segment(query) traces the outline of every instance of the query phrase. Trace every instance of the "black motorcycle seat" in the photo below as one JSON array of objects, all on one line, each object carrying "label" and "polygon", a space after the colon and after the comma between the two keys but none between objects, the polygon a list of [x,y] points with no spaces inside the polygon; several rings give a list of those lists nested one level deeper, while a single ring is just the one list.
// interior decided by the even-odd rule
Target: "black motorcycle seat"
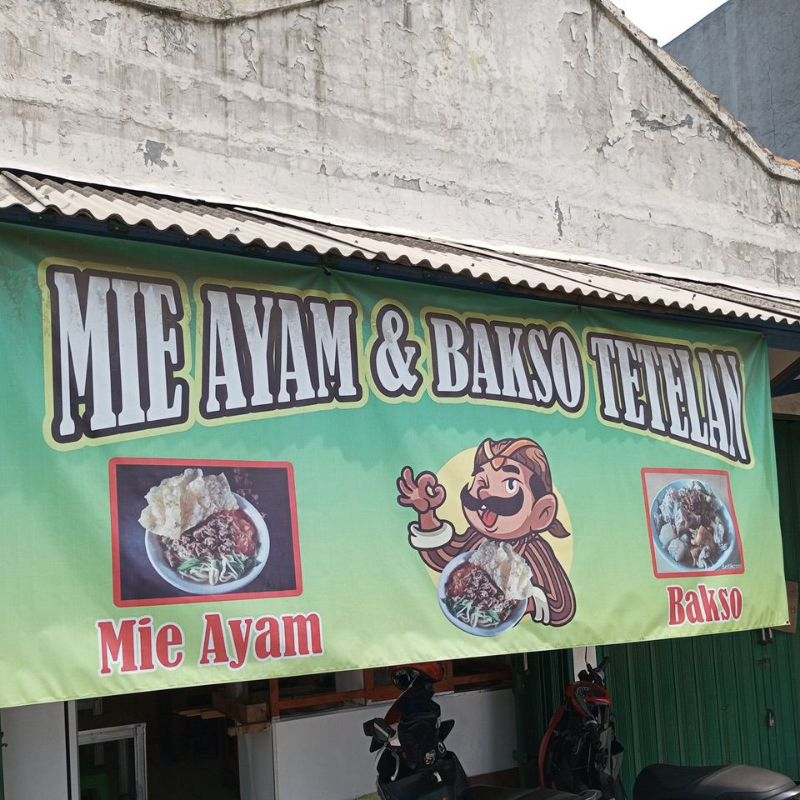
[{"label": "black motorcycle seat", "polygon": [[470,786],[462,796],[463,800],[578,800],[576,795],[556,790],[540,788],[528,789],[505,788],[486,786]]},{"label": "black motorcycle seat", "polygon": [[742,765],[703,767],[687,767],[659,764],[647,767],[639,774],[634,785],[633,800],[787,800],[794,797],[800,797],[800,791],[793,781],[785,775],[760,768]]}]

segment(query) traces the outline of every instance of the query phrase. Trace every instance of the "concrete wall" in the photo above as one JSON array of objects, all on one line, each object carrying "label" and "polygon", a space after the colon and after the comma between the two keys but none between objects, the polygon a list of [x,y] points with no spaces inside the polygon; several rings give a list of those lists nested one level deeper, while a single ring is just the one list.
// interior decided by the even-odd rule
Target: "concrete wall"
[{"label": "concrete wall", "polygon": [[68,750],[65,720],[65,706],[62,702],[7,709],[2,710],[3,740],[6,745],[2,752],[3,766],[2,774],[5,792],[4,800],[68,800],[69,795],[67,761]]},{"label": "concrete wall", "polygon": [[722,104],[747,125],[755,139],[782,157],[800,160],[800,46],[800,3],[794,0],[729,0],[725,4],[666,46],[666,50],[688,67],[695,78],[720,97]]},{"label": "concrete wall", "polygon": [[286,0],[0,0],[0,139],[4,144],[4,165],[204,198],[281,207],[376,227],[493,244],[713,271],[795,286],[800,279],[800,171],[787,179],[775,178],[740,141],[742,137],[688,85],[678,84],[667,57],[618,18],[605,0],[317,0],[309,3]]}]

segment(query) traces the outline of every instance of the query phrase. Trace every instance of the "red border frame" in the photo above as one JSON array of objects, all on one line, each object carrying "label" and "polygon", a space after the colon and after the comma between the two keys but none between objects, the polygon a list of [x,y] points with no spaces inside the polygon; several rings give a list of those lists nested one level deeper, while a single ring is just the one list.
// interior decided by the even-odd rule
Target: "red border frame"
[{"label": "red border frame", "polygon": [[[732,496],[729,472],[720,470],[701,470],[657,468],[643,468],[641,471],[644,503],[648,526],[649,538],[653,571],[656,578],[691,578],[695,576],[707,577],[744,574],[745,570],[745,562],[739,527]],[[724,477],[727,485],[727,500],[736,535],[738,548],[741,559],[741,568],[733,570],[720,570],[712,572],[697,570],[681,572],[674,572],[662,573],[658,571],[655,538],[652,523],[650,501],[646,479],[646,474],[667,474],[696,476],[711,475]]]},{"label": "red border frame", "polygon": [[[109,473],[112,539],[112,557],[114,604],[118,607],[132,607],[202,603],[214,604],[221,601],[295,597],[302,595],[303,587],[294,473],[293,463],[287,462],[272,462],[189,459],[112,458],[109,462]],[[292,540],[294,552],[294,566],[297,589],[274,592],[236,593],[207,596],[196,596],[125,600],[121,596],[117,476],[116,469],[117,465],[154,465],[187,467],[200,466],[284,469],[287,473],[292,529]]]}]

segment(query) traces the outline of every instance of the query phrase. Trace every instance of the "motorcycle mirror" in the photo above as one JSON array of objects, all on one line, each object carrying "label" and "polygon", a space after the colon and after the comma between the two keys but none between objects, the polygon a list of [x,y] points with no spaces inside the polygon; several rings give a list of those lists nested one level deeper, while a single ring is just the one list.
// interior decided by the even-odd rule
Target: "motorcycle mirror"
[{"label": "motorcycle mirror", "polygon": [[395,733],[394,729],[383,719],[377,718],[371,721],[372,729],[372,736],[378,741],[384,744],[388,742],[393,737]]}]

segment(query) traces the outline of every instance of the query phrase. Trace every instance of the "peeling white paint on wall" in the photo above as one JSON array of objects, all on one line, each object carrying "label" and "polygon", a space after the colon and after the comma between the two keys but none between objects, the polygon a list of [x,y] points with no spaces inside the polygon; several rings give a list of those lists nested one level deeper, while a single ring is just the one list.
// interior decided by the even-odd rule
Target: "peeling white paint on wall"
[{"label": "peeling white paint on wall", "polygon": [[287,209],[365,226],[493,245],[569,252],[636,263],[667,264],[689,271],[699,268],[790,286],[800,285],[800,179],[773,175],[738,140],[739,134],[696,99],[599,0],[317,0],[313,3],[279,0],[0,0],[0,133],[6,166],[205,199]]}]

